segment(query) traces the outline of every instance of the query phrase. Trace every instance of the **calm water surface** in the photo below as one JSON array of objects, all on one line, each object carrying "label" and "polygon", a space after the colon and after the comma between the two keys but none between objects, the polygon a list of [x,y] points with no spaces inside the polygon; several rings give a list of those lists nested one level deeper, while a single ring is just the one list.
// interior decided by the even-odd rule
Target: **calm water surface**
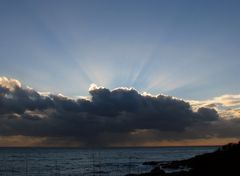
[{"label": "calm water surface", "polygon": [[148,171],[152,168],[151,167],[142,165],[143,162],[148,161],[168,161],[188,158],[200,154],[214,151],[217,147],[163,147],[159,148],[119,148],[97,149],[66,148],[0,148],[0,176],[73,176],[82,176],[80,175],[89,176],[105,176],[109,175],[118,176],[130,173],[140,173]]}]

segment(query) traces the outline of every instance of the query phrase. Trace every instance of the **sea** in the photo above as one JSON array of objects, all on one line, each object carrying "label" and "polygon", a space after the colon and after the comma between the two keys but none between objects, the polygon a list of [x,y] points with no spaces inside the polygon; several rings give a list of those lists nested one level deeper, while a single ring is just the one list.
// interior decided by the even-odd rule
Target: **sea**
[{"label": "sea", "polygon": [[200,154],[212,152],[218,148],[216,147],[160,147],[156,148],[103,148],[99,149],[75,148],[0,148],[0,176],[123,176],[127,174],[138,174],[150,171],[153,166],[145,165],[142,163],[149,161],[156,161],[165,162],[175,160],[187,159]]}]

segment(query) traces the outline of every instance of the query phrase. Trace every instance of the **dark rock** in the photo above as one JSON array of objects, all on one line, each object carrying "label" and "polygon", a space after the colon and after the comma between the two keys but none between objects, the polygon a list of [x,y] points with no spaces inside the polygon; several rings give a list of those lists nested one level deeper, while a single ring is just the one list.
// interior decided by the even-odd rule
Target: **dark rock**
[{"label": "dark rock", "polygon": [[144,162],[143,165],[149,165],[154,166],[160,164],[160,162],[158,161],[146,161],[148,162]]},{"label": "dark rock", "polygon": [[154,167],[156,168],[152,169],[150,173],[154,175],[165,175],[165,172],[161,169],[159,168],[161,167]]},{"label": "dark rock", "polygon": [[[189,159],[178,161],[174,161],[167,163],[165,163],[161,164],[161,168],[175,169],[184,168],[192,168],[188,171],[182,171],[170,173],[166,173],[158,167],[155,167],[151,172],[139,175],[146,176],[200,176],[210,176],[214,175],[235,176],[239,176],[240,174],[240,169],[239,165],[240,161],[240,142],[236,144],[232,143],[221,147],[216,151],[212,153],[202,154],[204,155],[199,155]],[[144,164],[146,164],[153,165],[157,165],[161,163],[159,162],[150,162]]]}]

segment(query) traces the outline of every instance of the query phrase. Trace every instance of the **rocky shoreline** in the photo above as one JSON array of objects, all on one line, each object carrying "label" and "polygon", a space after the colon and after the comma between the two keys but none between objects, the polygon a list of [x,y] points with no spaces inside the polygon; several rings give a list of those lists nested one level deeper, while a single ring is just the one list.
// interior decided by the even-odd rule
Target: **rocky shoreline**
[{"label": "rocky shoreline", "polygon": [[[130,174],[127,176],[212,176],[216,175],[231,176],[240,176],[240,142],[235,144],[233,143],[228,144],[221,147],[217,150],[215,152],[198,155],[192,158],[184,160],[165,162],[154,161],[142,163],[145,165],[151,165],[154,167],[149,173],[135,174]],[[172,170],[172,172],[166,172],[166,170]]]}]

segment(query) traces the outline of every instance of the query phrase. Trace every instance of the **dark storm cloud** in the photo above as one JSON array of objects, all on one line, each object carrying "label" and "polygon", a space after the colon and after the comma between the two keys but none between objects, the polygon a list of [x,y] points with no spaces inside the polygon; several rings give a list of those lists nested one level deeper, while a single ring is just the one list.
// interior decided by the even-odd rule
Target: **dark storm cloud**
[{"label": "dark storm cloud", "polygon": [[[177,133],[185,134],[187,130],[197,126],[209,126],[220,121],[218,114],[214,109],[204,108],[199,108],[197,112],[192,111],[190,104],[182,100],[174,98],[170,96],[161,95],[155,96],[143,95],[134,89],[122,88],[111,90],[101,87],[92,87],[89,91],[90,99],[81,98],[77,99],[70,98],[60,95],[52,95],[54,94],[43,95],[32,89],[23,87],[15,82],[11,83],[10,79],[4,78],[4,83],[1,77],[0,82],[0,135],[17,135],[56,138],[69,138],[77,140],[86,145],[107,145],[118,141],[130,139],[131,134],[134,134],[139,131],[154,131],[162,134]],[[164,139],[170,136],[158,135]],[[180,138],[188,138],[187,134],[184,136]]]}]

